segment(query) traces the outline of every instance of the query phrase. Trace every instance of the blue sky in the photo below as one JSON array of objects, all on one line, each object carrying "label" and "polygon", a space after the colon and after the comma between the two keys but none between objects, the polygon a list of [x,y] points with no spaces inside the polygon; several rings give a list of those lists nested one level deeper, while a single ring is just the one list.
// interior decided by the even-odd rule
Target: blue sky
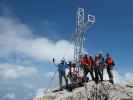
[{"label": "blue sky", "polygon": [[[85,33],[87,34],[85,48],[90,54],[94,55],[98,52],[104,51],[104,53],[108,52],[111,53],[116,62],[116,66],[120,73],[124,74],[129,72],[133,74],[133,63],[132,59],[133,53],[132,54],[133,48],[133,27],[132,29],[133,23],[133,15],[132,10],[133,12],[132,0],[87,0],[1,0],[0,3],[0,37],[1,35],[0,42],[0,47],[1,51],[0,56],[0,66],[4,70],[0,71],[2,74],[6,69],[3,68],[3,64],[8,67],[12,70],[16,72],[13,77],[6,76],[5,79],[1,78],[0,85],[2,88],[0,91],[5,97],[0,96],[3,100],[8,99],[6,97],[6,93],[12,94],[14,93],[19,100],[27,100],[21,97],[27,94],[27,92],[32,94],[39,88],[47,87],[48,82],[45,74],[48,72],[52,72],[56,70],[54,66],[51,62],[51,58],[55,56],[61,55],[64,53],[59,53],[59,48],[63,45],[65,46],[60,50],[64,50],[68,47],[71,52],[71,47],[69,42],[71,38],[72,34],[75,30],[75,13],[78,7],[82,7],[85,8],[86,12],[92,14],[96,16],[96,24],[89,30]],[[28,72],[19,74],[17,73],[26,70],[30,71],[30,73],[35,75],[36,77],[34,80]],[[21,80],[22,84],[19,84],[22,88],[18,89],[16,84]],[[28,87],[30,83],[34,87]],[[6,87],[12,87],[15,89],[9,89]],[[55,54],[57,51],[53,49],[58,49],[58,53]],[[23,91],[23,87],[25,87],[26,91]],[[23,85],[24,82],[27,85]]]}]

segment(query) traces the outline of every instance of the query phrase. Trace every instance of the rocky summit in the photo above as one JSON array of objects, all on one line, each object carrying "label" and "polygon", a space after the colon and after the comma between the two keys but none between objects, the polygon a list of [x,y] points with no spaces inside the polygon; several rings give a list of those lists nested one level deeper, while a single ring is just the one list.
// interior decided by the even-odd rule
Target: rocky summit
[{"label": "rocky summit", "polygon": [[70,92],[66,90],[54,92],[50,91],[44,91],[43,95],[38,95],[33,98],[33,100],[133,100],[133,88],[129,86],[125,85],[121,85],[117,84],[113,85],[111,84],[107,81],[101,82],[97,84],[95,84],[92,80],[91,82],[85,83],[83,87],[79,87],[72,90],[74,91]]}]

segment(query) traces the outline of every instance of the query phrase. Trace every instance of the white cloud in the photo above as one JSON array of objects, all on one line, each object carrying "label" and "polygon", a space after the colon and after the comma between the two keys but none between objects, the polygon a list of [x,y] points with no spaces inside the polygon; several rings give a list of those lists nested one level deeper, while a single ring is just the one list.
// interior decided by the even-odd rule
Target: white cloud
[{"label": "white cloud", "polygon": [[[133,84],[133,76],[132,78],[133,74],[132,72],[128,72],[121,74],[123,73],[117,72],[119,71],[114,69],[113,71],[114,81],[116,84],[131,84],[129,83]],[[106,70],[104,70],[104,80],[109,80],[108,74]]]},{"label": "white cloud", "polygon": [[[31,33],[30,29],[28,29],[26,25],[19,23],[17,20],[8,18],[0,17],[0,50],[1,48],[0,56],[7,57],[5,56],[9,56],[16,51],[17,45],[20,45],[20,40],[22,44],[23,43],[22,39],[28,37],[29,37],[29,34],[31,37]],[[19,38],[20,37],[22,38]]]},{"label": "white cloud", "polygon": [[0,56],[2,56],[3,57],[12,55],[13,53],[20,52],[30,57],[41,60],[46,60],[46,61],[50,60],[54,57],[59,58],[65,57],[67,59],[72,59],[73,55],[73,45],[67,41],[66,40],[52,41],[44,37],[45,38],[33,38],[33,36],[32,32],[28,26],[15,19],[6,18],[0,17],[0,50],[1,48]]},{"label": "white cloud", "polygon": [[0,64],[0,79],[4,79],[5,80],[10,79],[14,79],[26,77],[34,77],[38,75],[38,73],[37,69],[36,69],[33,67],[26,67],[18,65],[8,64]]},{"label": "white cloud", "polygon": [[15,93],[7,93],[4,97],[4,98],[12,100],[16,100],[16,96]]},{"label": "white cloud", "polygon": [[113,71],[114,77],[114,79],[115,83],[120,84],[131,84],[129,83],[133,84],[133,76],[132,78],[133,74],[132,72],[121,73],[115,70]]},{"label": "white cloud", "polygon": [[73,46],[68,42],[64,40],[62,40],[55,42],[55,43],[45,38],[41,38],[37,39],[33,39],[29,41],[28,39],[27,41],[25,40],[26,43],[23,43],[26,45],[21,44],[23,45],[18,45],[18,51],[20,51],[26,54],[27,54],[27,55],[40,60],[44,60],[46,61],[50,60],[54,57],[59,58],[59,59],[63,57],[65,57],[67,59],[72,59],[73,55]]},{"label": "white cloud", "polygon": [[[52,61],[53,57],[60,59],[63,57],[64,57],[67,59],[72,59],[73,57],[73,45],[69,42],[65,40],[54,41],[50,40],[45,37],[42,38],[38,37],[35,38],[33,34],[31,29],[27,25],[22,23],[17,19],[13,18],[5,17],[0,16],[0,59],[7,59],[7,61],[6,63],[2,62],[0,64],[0,80],[2,81],[9,80],[13,80],[15,83],[15,79],[21,79],[22,83],[25,81],[25,84],[23,84],[25,87],[31,89],[36,87],[37,89],[39,86],[41,87],[42,85],[37,85],[40,84],[45,84],[45,80],[43,83],[42,80],[44,80],[39,78],[43,77],[44,78],[49,77],[53,75],[52,72],[47,74],[45,77],[44,77],[41,72],[40,74],[34,66],[24,66],[20,64],[26,60],[21,59],[19,61],[19,54],[20,54],[25,57],[25,56],[36,60],[49,61],[49,60]],[[31,86],[27,84],[25,78],[30,78],[30,80],[28,82],[33,78],[37,76],[39,74],[36,81],[32,80],[32,81],[34,85]],[[12,57],[12,55],[17,57],[15,62],[19,62],[18,65],[9,63],[8,60],[13,60],[9,57]],[[8,94],[4,97],[12,98],[16,98],[15,97],[13,94]],[[22,77],[23,78],[25,79],[23,81]],[[13,55],[16,54],[18,55]]]},{"label": "white cloud", "polygon": [[126,78],[128,83],[132,83],[133,85],[133,73],[129,72],[125,74],[125,80]]}]

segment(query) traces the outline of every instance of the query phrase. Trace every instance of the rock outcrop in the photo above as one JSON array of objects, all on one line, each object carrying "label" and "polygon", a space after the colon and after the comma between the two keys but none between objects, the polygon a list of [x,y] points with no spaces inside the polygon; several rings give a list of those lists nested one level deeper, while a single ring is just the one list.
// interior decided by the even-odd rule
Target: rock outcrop
[{"label": "rock outcrop", "polygon": [[45,94],[41,96],[37,96],[32,100],[133,100],[133,88],[120,85],[113,85],[108,82],[104,82],[97,84],[95,84],[95,83],[91,81],[91,82],[86,83],[84,87],[80,87],[75,89],[71,92],[69,92],[65,90],[64,91],[52,92],[48,91],[50,92],[43,93]]}]

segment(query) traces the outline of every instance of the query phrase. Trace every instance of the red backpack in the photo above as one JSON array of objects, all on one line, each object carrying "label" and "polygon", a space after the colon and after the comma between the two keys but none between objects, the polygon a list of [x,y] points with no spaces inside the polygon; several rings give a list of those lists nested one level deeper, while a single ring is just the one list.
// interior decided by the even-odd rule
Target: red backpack
[{"label": "red backpack", "polygon": [[113,63],[113,61],[111,57],[110,56],[107,60],[107,64],[112,65]]}]

